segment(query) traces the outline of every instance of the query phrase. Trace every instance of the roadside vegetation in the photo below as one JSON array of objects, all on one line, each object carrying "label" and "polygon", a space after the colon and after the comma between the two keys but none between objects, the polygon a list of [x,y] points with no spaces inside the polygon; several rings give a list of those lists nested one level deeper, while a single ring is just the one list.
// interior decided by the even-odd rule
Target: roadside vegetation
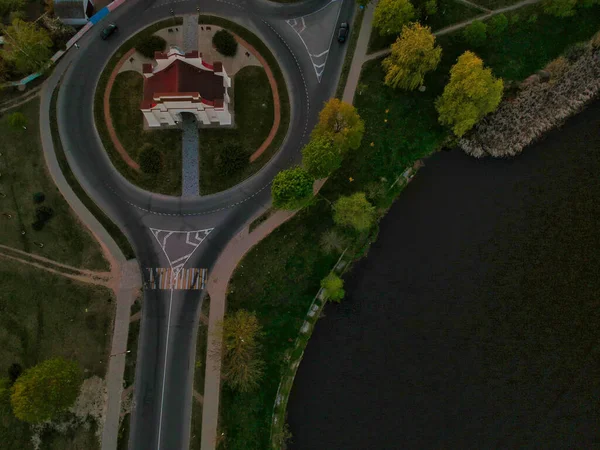
[{"label": "roadside vegetation", "polygon": [[[210,308],[210,297],[205,294],[202,304],[196,344],[196,352],[194,372],[194,391],[202,397],[204,394],[204,390],[207,356],[208,330],[208,320]],[[195,397],[192,408],[191,431],[190,450],[201,450],[202,423],[203,397],[201,401]]]},{"label": "roadside vegetation", "polygon": [[[340,168],[332,172],[317,196],[306,201],[307,205],[246,255],[234,273],[229,287],[227,316],[242,309],[255,314],[262,328],[260,359],[264,360],[265,368],[258,388],[250,395],[225,385],[222,391],[220,433],[224,433],[227,449],[270,449],[271,420],[280,379],[289,369],[288,362],[307,310],[316,292],[322,285],[341,296],[339,281],[332,278],[323,280],[342,251],[347,248],[351,258],[362,256],[377,233],[377,221],[385,212],[419,165],[419,160],[447,145],[456,144],[458,135],[467,132],[480,119],[498,106],[503,85],[522,80],[543,67],[573,44],[590,38],[600,26],[599,7],[577,8],[573,16],[563,17],[545,14],[541,6],[533,5],[506,15],[506,28],[502,21],[486,24],[486,38],[475,46],[468,42],[462,30],[437,38],[434,43],[442,48],[441,59],[434,65],[416,65],[414,70],[422,70],[423,82],[398,83],[396,89],[385,85],[386,70],[382,67],[382,59],[368,62],[363,68],[355,103],[360,120],[364,121],[364,133],[360,133],[359,145],[344,152]],[[472,98],[461,83],[452,83],[450,71],[462,54],[466,56],[455,71],[455,80],[466,72],[485,85],[481,99],[470,103]],[[305,201],[304,184],[298,184],[295,199]],[[280,189],[274,184],[273,197],[276,204]],[[460,115],[461,106],[469,112],[466,118]],[[327,155],[327,146],[323,146],[322,157]],[[336,129],[324,125],[320,131]]]},{"label": "roadside vegetation", "polygon": [[104,258],[100,247],[93,237],[80,223],[58,190],[47,172],[39,134],[39,100],[35,99],[17,108],[0,118],[0,134],[3,138],[0,161],[0,244],[5,245],[77,267],[98,270],[109,270],[108,263]]},{"label": "roadside vegetation", "polygon": [[[106,372],[114,308],[114,297],[107,288],[81,284],[13,261],[3,260],[0,266],[0,282],[3,288],[0,294],[0,339],[2,343],[0,347],[0,436],[3,448],[9,450],[33,449],[35,442],[41,441],[43,448],[53,449],[76,448],[99,448],[96,421],[101,419],[103,387],[102,379]],[[39,422],[47,419],[52,421],[39,426]],[[52,385],[55,390],[47,389]]]}]

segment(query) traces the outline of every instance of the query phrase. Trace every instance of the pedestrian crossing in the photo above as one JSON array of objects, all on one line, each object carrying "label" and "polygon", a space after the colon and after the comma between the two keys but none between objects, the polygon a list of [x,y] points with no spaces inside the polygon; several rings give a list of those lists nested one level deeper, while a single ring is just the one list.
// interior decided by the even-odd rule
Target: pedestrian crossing
[{"label": "pedestrian crossing", "polygon": [[169,290],[200,290],[205,289],[207,274],[207,269],[193,268],[181,269],[177,271],[171,268],[148,268],[149,274],[147,285],[148,289]]}]

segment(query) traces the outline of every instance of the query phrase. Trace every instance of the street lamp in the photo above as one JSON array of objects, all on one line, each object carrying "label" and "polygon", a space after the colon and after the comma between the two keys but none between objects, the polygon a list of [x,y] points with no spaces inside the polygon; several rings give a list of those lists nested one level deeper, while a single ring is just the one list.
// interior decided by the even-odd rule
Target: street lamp
[{"label": "street lamp", "polygon": [[109,357],[117,356],[122,354],[126,354],[131,353],[131,350],[127,350],[125,351],[109,355],[111,356]]}]

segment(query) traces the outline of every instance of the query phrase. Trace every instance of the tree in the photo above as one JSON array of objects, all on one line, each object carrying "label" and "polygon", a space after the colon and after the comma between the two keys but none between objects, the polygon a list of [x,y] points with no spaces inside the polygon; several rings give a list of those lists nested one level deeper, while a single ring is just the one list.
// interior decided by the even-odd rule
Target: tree
[{"label": "tree", "polygon": [[14,112],[8,116],[8,121],[11,127],[17,129],[23,129],[27,124],[27,120],[23,113],[18,112]]},{"label": "tree", "polygon": [[323,178],[328,176],[334,171],[338,169],[341,165],[342,157],[338,149],[334,147],[331,136],[327,135],[315,135],[302,150],[303,164],[309,173],[315,178]]},{"label": "tree", "polygon": [[137,44],[135,48],[139,53],[148,58],[153,58],[156,51],[161,52],[165,50],[167,43],[162,37],[154,35],[150,35],[142,39],[139,44]]},{"label": "tree", "polygon": [[438,5],[437,0],[427,0],[425,3],[425,12],[427,16],[434,15],[438,12]]},{"label": "tree", "polygon": [[313,187],[314,179],[306,170],[300,167],[297,167],[279,172],[275,177],[272,184],[273,205],[275,208],[291,210],[300,208],[306,205],[312,197],[313,193]]},{"label": "tree", "polygon": [[334,213],[333,218],[335,223],[339,225],[351,227],[358,231],[364,231],[369,229],[374,223],[376,213],[375,208],[366,198],[364,192],[360,192],[349,196],[342,196],[333,204]]},{"label": "tree", "polygon": [[14,11],[19,11],[25,7],[26,1],[24,0],[0,0],[0,16],[4,16]]},{"label": "tree", "polygon": [[222,372],[224,380],[234,389],[244,392],[249,392],[256,388],[263,374],[264,362],[259,356],[260,346],[259,340],[262,335],[262,329],[255,314],[244,310],[238,310],[233,314],[226,317],[223,322],[223,357]]},{"label": "tree", "polygon": [[77,398],[82,381],[82,373],[76,362],[66,360],[62,358],[54,358],[45,361],[25,371],[17,380],[11,390],[11,403],[14,415],[20,420],[30,423],[37,423],[51,419],[71,406]]},{"label": "tree", "polygon": [[415,9],[409,0],[380,0],[375,9],[373,20],[373,26],[376,27],[381,35],[396,35],[401,32],[403,26],[414,19],[415,15]]},{"label": "tree", "polygon": [[339,233],[334,229],[331,229],[324,232],[321,236],[320,243],[322,248],[325,253],[341,253],[347,244],[346,239]]},{"label": "tree", "polygon": [[223,29],[216,32],[213,37],[212,42],[214,46],[218,52],[225,56],[233,57],[237,52],[238,44],[234,37],[231,33]]},{"label": "tree", "polygon": [[161,171],[162,167],[162,157],[161,152],[157,149],[150,143],[144,143],[140,150],[139,162],[140,160],[140,168],[143,173],[150,174],[157,174]]},{"label": "tree", "polygon": [[482,46],[485,42],[487,38],[487,25],[479,20],[475,20],[465,28],[463,32],[463,36],[469,45],[476,47]]},{"label": "tree", "polygon": [[489,21],[489,34],[492,36],[498,36],[502,34],[506,29],[508,25],[508,19],[505,14],[499,14],[492,17]]},{"label": "tree", "polygon": [[328,300],[340,303],[340,301],[344,298],[345,294],[343,287],[343,280],[339,277],[333,273],[331,273],[321,280],[321,285]]},{"label": "tree", "polygon": [[429,27],[424,27],[417,22],[404,27],[401,34],[391,48],[391,54],[383,62],[383,66],[386,71],[385,84],[394,88],[413,90],[424,84],[425,73],[435,70],[440,61],[442,49],[435,46],[435,39]]},{"label": "tree", "polygon": [[26,73],[35,72],[43,68],[50,61],[51,53],[52,41],[47,31],[38,27],[35,23],[25,22],[19,19],[13,21],[11,26],[6,27],[3,31],[5,42],[4,47],[0,52],[0,57],[4,58],[8,61],[14,63],[17,70],[21,73]]},{"label": "tree", "polygon": [[581,0],[581,5],[586,8],[591,7],[595,5],[600,4],[600,0]]},{"label": "tree", "polygon": [[436,100],[436,108],[439,114],[439,122],[450,126],[456,136],[461,137],[487,114],[495,110],[498,106],[502,97],[503,89],[503,81],[494,77],[490,68],[483,68],[483,61],[472,52],[468,51],[460,56],[450,72],[450,82],[445,86],[442,96]]},{"label": "tree", "polygon": [[542,5],[545,13],[551,15],[558,17],[567,17],[575,15],[575,7],[577,3],[577,0],[545,0]]},{"label": "tree", "polygon": [[320,136],[330,136],[334,144],[342,154],[349,149],[355,149],[359,147],[364,133],[364,123],[361,119],[356,110],[351,104],[333,98],[324,104],[325,105],[319,115],[319,121],[313,132],[313,137]]}]

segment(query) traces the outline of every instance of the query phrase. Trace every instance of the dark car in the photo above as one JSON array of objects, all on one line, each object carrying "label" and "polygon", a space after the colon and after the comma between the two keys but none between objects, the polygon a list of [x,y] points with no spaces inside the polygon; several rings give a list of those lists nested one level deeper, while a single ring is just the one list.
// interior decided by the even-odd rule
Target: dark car
[{"label": "dark car", "polygon": [[345,42],[348,36],[349,32],[349,24],[345,22],[343,22],[342,24],[341,22],[338,32],[338,42],[343,43]]},{"label": "dark car", "polygon": [[116,24],[111,24],[102,30],[101,34],[101,38],[104,40],[108,39],[112,34],[118,30],[118,28]]}]

